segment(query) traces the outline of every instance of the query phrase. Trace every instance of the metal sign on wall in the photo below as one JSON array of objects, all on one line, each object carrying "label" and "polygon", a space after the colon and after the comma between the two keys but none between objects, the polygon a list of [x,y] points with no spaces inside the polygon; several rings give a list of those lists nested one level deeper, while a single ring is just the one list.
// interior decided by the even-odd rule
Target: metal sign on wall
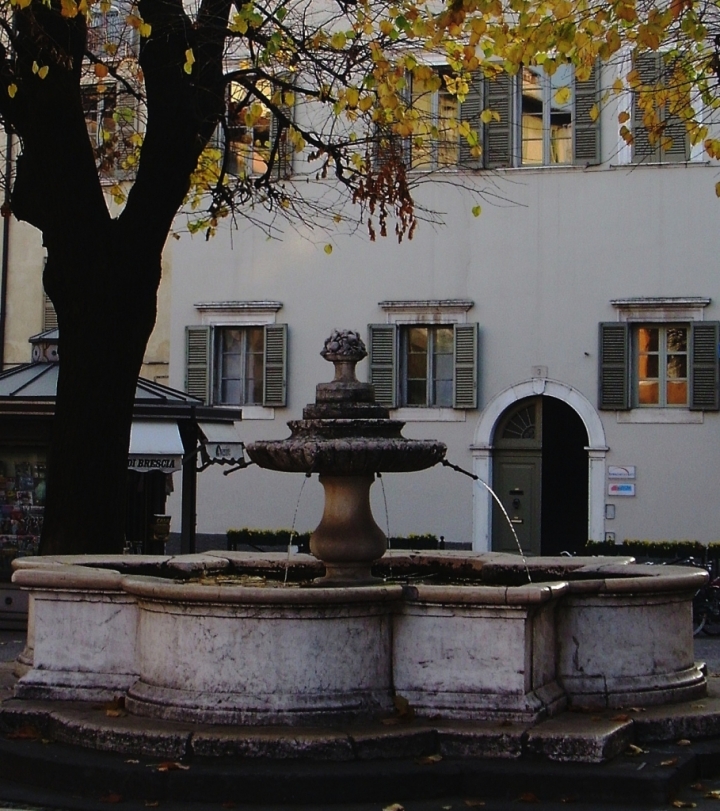
[{"label": "metal sign on wall", "polygon": [[625,479],[634,480],[636,477],[636,466],[616,466],[610,465],[608,468],[608,479]]},{"label": "metal sign on wall", "polygon": [[630,497],[635,496],[635,484],[627,482],[620,483],[618,482],[610,482],[608,486],[608,495],[613,496]]}]

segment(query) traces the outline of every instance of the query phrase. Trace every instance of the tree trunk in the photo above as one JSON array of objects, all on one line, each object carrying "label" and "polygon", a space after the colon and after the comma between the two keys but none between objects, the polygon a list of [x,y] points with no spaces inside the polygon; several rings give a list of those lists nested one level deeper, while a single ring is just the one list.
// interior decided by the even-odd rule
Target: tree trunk
[{"label": "tree trunk", "polygon": [[60,364],[53,437],[48,462],[48,489],[40,554],[122,553],[124,543],[124,521],[128,447],[136,385],[146,345],[156,318],[156,294],[160,276],[161,256],[122,231],[117,221],[109,221],[106,229],[78,240],[79,246],[48,246],[45,284],[58,312]]}]

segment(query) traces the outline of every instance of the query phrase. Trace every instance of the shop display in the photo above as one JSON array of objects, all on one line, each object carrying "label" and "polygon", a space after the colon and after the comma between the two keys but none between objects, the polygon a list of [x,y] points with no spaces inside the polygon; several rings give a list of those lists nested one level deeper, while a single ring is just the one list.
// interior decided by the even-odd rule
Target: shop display
[{"label": "shop display", "polygon": [[43,520],[46,486],[46,461],[44,455],[33,448],[0,450],[0,580],[9,580],[11,573],[11,563],[14,558],[38,554],[40,536]]}]

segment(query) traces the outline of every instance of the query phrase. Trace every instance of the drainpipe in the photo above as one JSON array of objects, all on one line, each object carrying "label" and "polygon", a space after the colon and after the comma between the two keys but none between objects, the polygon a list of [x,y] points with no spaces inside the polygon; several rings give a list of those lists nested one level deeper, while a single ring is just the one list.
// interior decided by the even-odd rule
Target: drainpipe
[{"label": "drainpipe", "polygon": [[2,235],[2,262],[0,268],[0,371],[4,371],[5,359],[5,344],[8,274],[9,268],[9,243],[11,214],[9,209],[10,199],[10,183],[12,168],[12,134],[7,131],[6,136],[5,189],[5,197],[2,209],[3,230]]}]

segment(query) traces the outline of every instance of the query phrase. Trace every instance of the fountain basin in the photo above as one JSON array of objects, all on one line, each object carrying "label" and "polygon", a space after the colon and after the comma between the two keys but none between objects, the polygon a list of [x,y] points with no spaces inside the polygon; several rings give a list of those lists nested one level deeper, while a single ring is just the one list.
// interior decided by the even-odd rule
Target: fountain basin
[{"label": "fountain basin", "polygon": [[402,438],[368,438],[348,437],[329,439],[314,437],[292,438],[284,440],[256,441],[245,446],[248,456],[262,468],[287,472],[309,472],[339,476],[368,475],[378,472],[409,472],[423,470],[440,462],[445,455],[445,444],[431,440],[410,440]]},{"label": "fountain basin", "polygon": [[[29,591],[33,620],[24,657],[33,666],[17,683],[16,696],[29,699],[104,700],[125,694],[130,712],[155,717],[232,724],[319,724],[377,717],[391,710],[394,691],[408,699],[418,715],[464,720],[501,719],[535,722],[568,706],[589,707],[643,706],[697,698],[706,693],[706,677],[693,660],[691,599],[708,574],[684,567],[645,567],[610,559],[535,559],[529,569],[541,582],[511,586],[518,574],[518,557],[498,554],[388,553],[374,571],[405,582],[368,587],[304,588],[295,585],[267,588],[187,582],[188,577],[283,571],[284,554],[216,553],[175,558],[49,558],[17,560],[14,581]],[[311,556],[294,555],[289,578],[319,575],[323,566]],[[415,581],[442,575],[452,582],[443,586]]]}]

